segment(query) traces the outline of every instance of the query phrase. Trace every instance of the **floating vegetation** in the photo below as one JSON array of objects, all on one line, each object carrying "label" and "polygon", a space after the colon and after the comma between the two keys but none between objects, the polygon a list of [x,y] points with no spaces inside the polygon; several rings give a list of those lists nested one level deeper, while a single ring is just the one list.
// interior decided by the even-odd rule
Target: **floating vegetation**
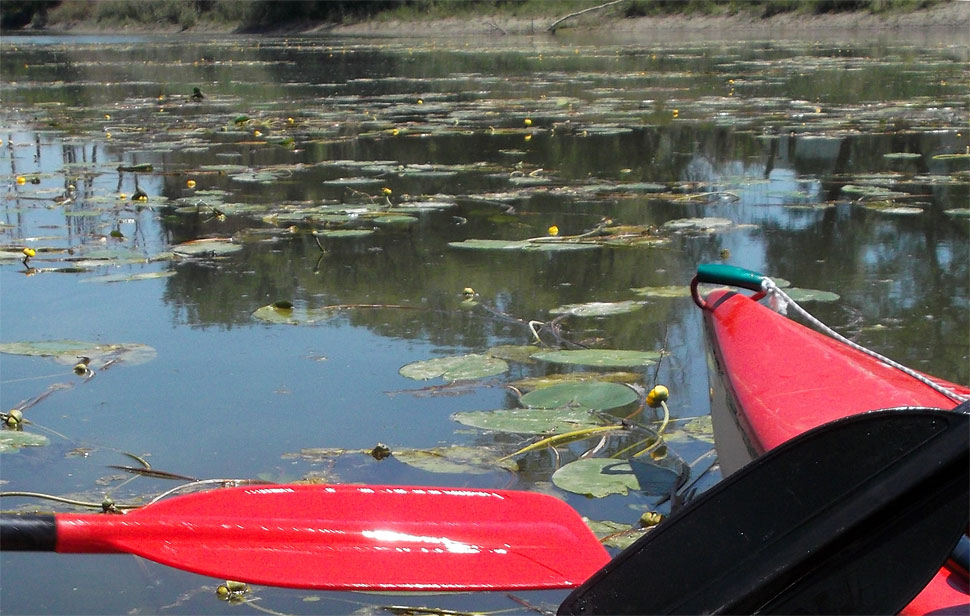
[{"label": "floating vegetation", "polygon": [[924,210],[921,207],[902,205],[890,200],[888,201],[869,201],[865,203],[864,208],[885,214],[896,215],[916,215],[923,214]]},{"label": "floating vegetation", "polygon": [[427,472],[438,473],[463,474],[484,474],[493,472],[498,469],[517,471],[519,466],[513,461],[507,460],[500,460],[498,455],[485,447],[472,447],[453,445],[426,450],[399,450],[394,452],[395,459],[411,466]]},{"label": "floating vegetation", "polygon": [[796,302],[806,302],[810,301],[823,302],[832,302],[840,300],[840,296],[833,292],[820,290],[796,288],[789,288],[784,291]]},{"label": "floating vegetation", "polygon": [[17,342],[0,343],[0,353],[18,355],[48,357],[61,364],[68,365],[75,365],[80,357],[86,357],[92,366],[104,366],[116,363],[124,363],[130,365],[138,365],[153,360],[156,356],[155,348],[139,343],[116,343],[112,344],[66,340],[51,340],[49,341]]},{"label": "floating vegetation", "polygon": [[450,242],[448,245],[456,248],[478,250],[518,250],[552,252],[592,249],[597,248],[596,244],[590,243],[544,242],[525,240],[516,241],[512,240],[482,239],[470,239],[459,242]]},{"label": "floating vegetation", "polygon": [[691,294],[689,285],[669,285],[665,286],[645,287],[637,287],[629,289],[634,293],[640,296],[654,298],[689,298]]},{"label": "floating vegetation", "polygon": [[594,410],[606,410],[624,406],[635,402],[638,398],[638,394],[630,387],[616,383],[593,381],[582,381],[555,384],[544,388],[536,389],[522,396],[521,402],[525,407],[553,409],[562,408]]},{"label": "floating vegetation", "polygon": [[[634,383],[642,378],[641,374],[630,372],[594,372],[572,371],[571,372],[547,374],[543,376],[528,377],[514,381],[509,385],[519,390],[527,390],[539,389],[565,382],[592,381],[623,383]],[[531,347],[535,349],[533,353],[537,352],[541,349]]]},{"label": "floating vegetation", "polygon": [[848,184],[841,187],[841,192],[853,199],[866,200],[887,200],[909,196],[907,193],[896,191],[877,185],[854,185]]},{"label": "floating vegetation", "polygon": [[661,226],[665,230],[679,233],[698,234],[710,234],[739,228],[740,227],[728,219],[716,217],[703,217],[701,218],[689,218],[677,219],[668,221]]},{"label": "floating vegetation", "polygon": [[462,380],[479,379],[504,373],[509,369],[508,363],[501,359],[487,355],[477,354],[469,354],[461,356],[436,358],[407,364],[399,370],[401,376],[417,380],[427,380],[440,377],[448,382]]},{"label": "floating vegetation", "polygon": [[572,462],[558,469],[552,476],[553,483],[561,489],[593,498],[601,498],[611,495],[626,495],[631,491],[641,491],[641,486],[628,461],[609,458],[591,458]]},{"label": "floating vegetation", "polygon": [[289,301],[280,301],[256,309],[252,314],[253,318],[269,323],[293,325],[308,325],[334,317],[334,311],[328,308],[316,309],[311,309],[304,306],[296,307]]},{"label": "floating vegetation", "polygon": [[46,436],[29,432],[6,429],[0,429],[0,454],[17,452],[26,447],[37,447],[44,446],[49,444],[49,440]]},{"label": "floating vegetation", "polygon": [[599,317],[610,316],[620,314],[625,314],[639,310],[645,305],[641,302],[631,300],[616,302],[592,302],[580,304],[570,304],[549,310],[553,314],[568,314],[572,316],[583,317]]},{"label": "floating vegetation", "polygon": [[534,359],[558,364],[577,365],[613,368],[620,368],[653,365],[660,357],[662,353],[653,351],[618,350],[608,349],[584,349],[582,350],[562,350],[544,351],[533,355]]},{"label": "floating vegetation", "polygon": [[233,242],[231,238],[205,238],[203,239],[193,240],[173,246],[171,250],[177,255],[202,258],[208,258],[224,256],[242,250],[242,246]]},{"label": "floating vegetation", "polygon": [[127,282],[143,280],[149,280],[172,277],[177,272],[170,270],[131,274],[117,274],[107,275],[85,278],[81,279],[80,282],[91,283],[108,283]]},{"label": "floating vegetation", "polygon": [[599,427],[603,424],[596,416],[586,409],[558,409],[553,412],[544,408],[527,408],[523,409],[501,409],[489,411],[462,411],[451,415],[454,420],[462,425],[490,431],[535,435],[559,434],[585,428]]}]

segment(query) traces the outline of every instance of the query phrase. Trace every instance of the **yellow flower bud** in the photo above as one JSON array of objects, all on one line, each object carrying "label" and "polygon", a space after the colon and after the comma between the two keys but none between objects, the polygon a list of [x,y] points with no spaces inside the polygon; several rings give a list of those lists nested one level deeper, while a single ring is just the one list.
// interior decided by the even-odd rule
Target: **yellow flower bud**
[{"label": "yellow flower bud", "polygon": [[186,186],[191,189],[196,187],[196,183],[194,179],[190,179],[186,181]]},{"label": "yellow flower bud", "polygon": [[647,405],[653,408],[660,407],[662,402],[668,400],[669,396],[669,391],[664,385],[657,385],[647,394],[646,401]]}]

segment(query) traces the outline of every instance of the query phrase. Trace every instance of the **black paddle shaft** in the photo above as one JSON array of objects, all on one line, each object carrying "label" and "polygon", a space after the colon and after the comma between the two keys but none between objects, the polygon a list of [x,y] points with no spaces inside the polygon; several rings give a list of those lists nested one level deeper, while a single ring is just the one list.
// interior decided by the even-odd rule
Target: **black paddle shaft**
[{"label": "black paddle shaft", "polygon": [[850,614],[899,613],[938,571],[970,521],[970,420],[964,413],[927,409],[895,409],[854,416],[819,427],[769,452],[732,475],[631,546],[569,596],[560,607],[559,614],[772,613]]},{"label": "black paddle shaft", "polygon": [[54,551],[56,547],[56,524],[54,515],[25,515],[3,514],[0,518],[0,551]]}]

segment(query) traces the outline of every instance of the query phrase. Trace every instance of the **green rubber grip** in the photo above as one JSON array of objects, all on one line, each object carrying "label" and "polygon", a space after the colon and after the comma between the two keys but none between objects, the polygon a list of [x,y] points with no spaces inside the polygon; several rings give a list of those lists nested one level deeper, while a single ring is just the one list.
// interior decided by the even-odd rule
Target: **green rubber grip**
[{"label": "green rubber grip", "polygon": [[724,264],[700,264],[697,269],[697,280],[702,283],[723,284],[758,291],[762,291],[762,281],[766,278],[763,274],[742,268]]}]

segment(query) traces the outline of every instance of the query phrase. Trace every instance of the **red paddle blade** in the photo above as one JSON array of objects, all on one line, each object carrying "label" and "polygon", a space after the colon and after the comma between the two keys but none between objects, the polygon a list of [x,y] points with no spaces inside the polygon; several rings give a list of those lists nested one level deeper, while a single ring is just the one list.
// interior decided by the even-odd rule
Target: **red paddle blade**
[{"label": "red paddle blade", "polygon": [[57,515],[58,552],[129,552],[167,565],[208,576],[282,587],[343,590],[454,591],[568,588],[579,585],[609,560],[608,554],[575,511],[554,497],[530,492],[452,488],[334,485],[273,485],[218,490],[172,498],[122,516],[94,515]]}]

